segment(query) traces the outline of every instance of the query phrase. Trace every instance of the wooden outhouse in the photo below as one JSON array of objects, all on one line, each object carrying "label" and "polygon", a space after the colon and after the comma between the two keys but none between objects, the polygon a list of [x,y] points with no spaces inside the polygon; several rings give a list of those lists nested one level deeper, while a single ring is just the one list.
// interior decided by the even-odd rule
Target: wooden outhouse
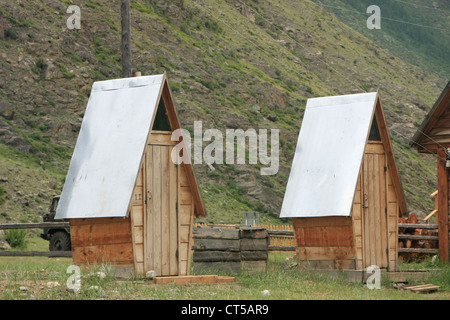
[{"label": "wooden outhouse", "polygon": [[439,257],[441,262],[449,262],[449,243],[450,239],[449,230],[450,212],[449,207],[450,185],[449,181],[450,157],[450,83],[449,81],[443,91],[413,137],[411,145],[416,148],[419,152],[424,153],[437,154],[437,160],[438,189],[437,200],[437,219],[439,239]]},{"label": "wooden outhouse", "polygon": [[205,215],[205,209],[191,164],[171,160],[180,158],[175,146],[181,142],[171,140],[172,132],[181,127],[173,102],[166,74],[94,82],[56,214],[56,219],[69,219],[73,259],[75,264],[92,265],[107,264],[114,268],[115,272],[130,275],[144,275],[149,271],[155,271],[157,276],[168,276],[187,275],[189,271],[193,220],[194,215]]},{"label": "wooden outhouse", "polygon": [[280,215],[283,218],[292,218],[295,232],[297,257],[305,267],[328,269],[355,269],[360,270],[372,265],[391,270],[397,270],[398,217],[406,212],[405,201],[380,99],[378,93],[359,94],[308,99]]}]

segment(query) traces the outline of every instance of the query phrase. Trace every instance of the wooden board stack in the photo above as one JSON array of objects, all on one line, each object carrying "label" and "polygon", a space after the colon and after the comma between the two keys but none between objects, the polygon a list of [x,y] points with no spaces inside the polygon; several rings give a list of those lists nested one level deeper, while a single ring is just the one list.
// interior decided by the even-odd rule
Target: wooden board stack
[{"label": "wooden board stack", "polygon": [[239,274],[242,270],[246,270],[250,272],[267,272],[267,265],[269,238],[267,230],[262,228],[245,228],[233,229],[202,227],[198,227],[194,229],[193,238],[194,238],[193,251],[194,272],[208,272],[234,274]]}]

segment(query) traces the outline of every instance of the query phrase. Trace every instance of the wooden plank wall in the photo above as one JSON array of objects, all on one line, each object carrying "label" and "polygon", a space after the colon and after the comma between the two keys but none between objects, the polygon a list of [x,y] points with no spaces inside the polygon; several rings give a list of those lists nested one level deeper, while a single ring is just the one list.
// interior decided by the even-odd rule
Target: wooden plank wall
[{"label": "wooden plank wall", "polygon": [[101,265],[102,263],[126,266],[133,266],[132,241],[131,237],[130,218],[87,218],[85,219],[70,219],[73,262],[77,264]]},{"label": "wooden plank wall", "polygon": [[179,213],[179,255],[180,275],[188,275],[190,268],[190,261],[193,230],[194,204],[192,193],[189,184],[186,172],[185,165],[181,164],[178,171],[179,176],[178,179],[179,182],[178,187],[179,201],[178,205]]},{"label": "wooden plank wall", "polygon": [[352,211],[352,219],[353,231],[355,254],[355,269],[359,270],[363,268],[363,222],[362,218],[363,214],[363,205],[362,176],[362,168],[361,168],[357,183],[353,204]]},{"label": "wooden plank wall", "polygon": [[293,223],[297,245],[296,251],[296,255],[305,267],[311,267],[323,269],[355,269],[355,252],[353,240],[353,229],[351,217],[341,217],[337,216],[334,217],[293,218]]},{"label": "wooden plank wall", "polygon": [[398,265],[398,222],[400,215],[400,209],[399,204],[395,190],[393,182],[392,173],[392,169],[388,165],[387,170],[387,218],[388,256],[388,267],[389,271],[397,271]]},{"label": "wooden plank wall", "polygon": [[[138,175],[135,187],[132,196],[129,215],[131,219],[132,237],[134,259],[135,275],[144,275],[144,225],[145,217],[144,219],[145,205],[144,182],[144,177],[145,167],[142,165]],[[145,158],[144,161],[145,164]]]}]

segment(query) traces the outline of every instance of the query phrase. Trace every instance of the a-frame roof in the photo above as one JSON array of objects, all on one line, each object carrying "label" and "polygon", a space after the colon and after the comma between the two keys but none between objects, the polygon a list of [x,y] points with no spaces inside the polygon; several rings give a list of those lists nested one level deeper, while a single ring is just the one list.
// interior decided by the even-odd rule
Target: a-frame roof
[{"label": "a-frame roof", "polygon": [[373,119],[376,111],[379,131],[384,144],[390,167],[393,172],[393,178],[400,203],[401,210],[406,210],[402,191],[382,108],[378,93],[371,93],[315,98],[308,100],[300,132],[280,215],[281,218],[338,216],[350,216],[357,183],[365,148]]},{"label": "a-frame roof", "polygon": [[[172,130],[181,128],[177,113],[174,106],[166,74],[94,82],[81,127],[55,217],[56,219],[77,218],[121,217],[127,216],[130,202],[138,173],[141,165],[148,137],[156,112],[159,101],[163,97]],[[205,215],[205,209],[191,164],[185,164],[187,173],[195,203],[196,215]]]},{"label": "a-frame roof", "polygon": [[436,153],[438,146],[448,145],[450,142],[450,81],[449,81],[432,108],[427,115],[422,123],[419,127],[412,139],[411,146],[417,148],[420,152],[429,153]]}]

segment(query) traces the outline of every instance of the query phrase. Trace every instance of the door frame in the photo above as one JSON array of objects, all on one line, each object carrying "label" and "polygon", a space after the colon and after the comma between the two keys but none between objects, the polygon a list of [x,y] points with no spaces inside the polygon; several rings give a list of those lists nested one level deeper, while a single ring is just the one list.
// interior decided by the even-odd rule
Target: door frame
[{"label": "door frame", "polygon": [[[361,186],[363,207],[362,208],[362,230],[363,248],[362,253],[363,261],[363,269],[371,265],[376,265],[381,268],[388,268],[389,264],[388,227],[387,209],[388,185],[387,156],[385,152],[384,146],[381,141],[371,141],[367,144],[363,159],[362,168],[361,172],[362,176],[362,182]],[[372,155],[374,163],[370,164],[368,158]],[[377,194],[373,191],[378,189]],[[374,185],[378,183],[378,188]],[[378,171],[378,177],[375,176]]]},{"label": "door frame", "polygon": [[[179,246],[180,240],[179,228],[178,189],[178,165],[174,164],[171,159],[171,154],[173,147],[178,143],[171,140],[171,132],[161,131],[153,131],[150,135],[146,151],[146,170],[144,173],[144,192],[146,199],[146,209],[144,213],[144,273],[151,271],[155,271],[157,276],[171,276],[178,275],[180,271]],[[167,153],[161,156],[160,164],[161,168],[160,182],[156,182],[161,186],[161,189],[151,187],[154,182],[153,169],[154,165],[153,158],[156,148],[163,149],[167,148]],[[155,224],[152,228],[150,224],[149,218],[152,213],[154,201],[159,198],[161,203],[156,206],[156,210],[161,210],[160,214],[153,217]],[[166,210],[169,217],[163,221],[164,217],[162,210]],[[163,208],[162,199],[166,198],[165,205],[166,209]],[[166,174],[164,174],[162,168],[165,168]],[[149,153],[153,159],[149,159]]]}]

